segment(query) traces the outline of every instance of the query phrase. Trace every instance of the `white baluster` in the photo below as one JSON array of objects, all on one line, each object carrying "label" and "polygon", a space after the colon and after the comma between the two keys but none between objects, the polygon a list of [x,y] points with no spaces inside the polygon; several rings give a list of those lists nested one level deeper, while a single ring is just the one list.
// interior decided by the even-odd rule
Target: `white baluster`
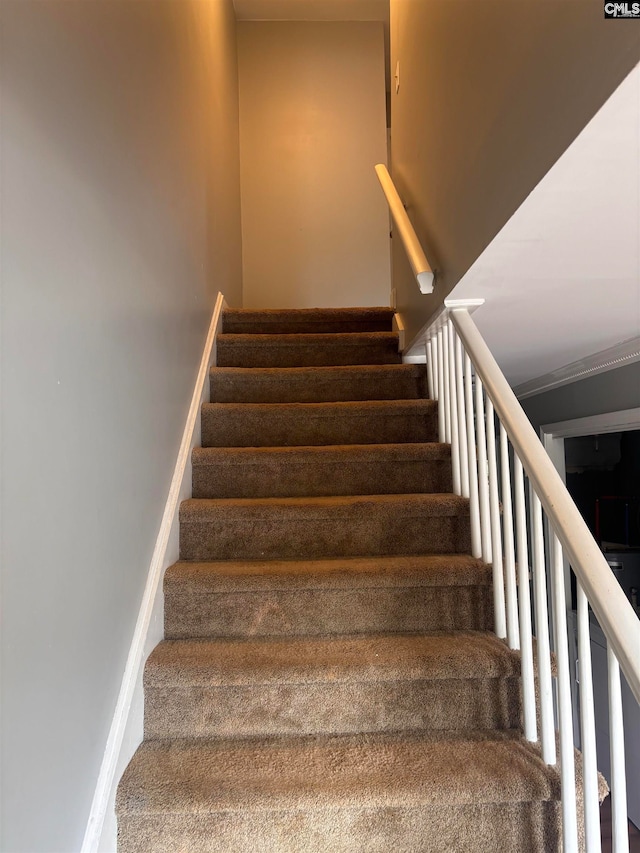
[{"label": "white baluster", "polygon": [[581,743],[583,767],[583,790],[584,810],[586,853],[601,853],[600,807],[599,800],[595,724],[590,634],[587,596],[578,582],[577,585],[578,660],[581,732]]},{"label": "white baluster", "polygon": [[480,378],[476,372],[475,381],[475,398],[478,468],[478,480],[482,559],[487,563],[492,563],[491,527],[490,522],[488,473],[487,462],[486,431],[483,388]]},{"label": "white baluster", "polygon": [[465,407],[465,397],[463,379],[463,354],[461,342],[454,329],[455,347],[455,367],[457,398],[458,418],[458,434],[460,458],[461,494],[465,497],[470,497],[467,430],[467,421]]},{"label": "white baluster", "polygon": [[444,406],[445,428],[445,442],[451,444],[451,384],[449,364],[449,337],[446,323],[441,329],[443,348],[443,382],[441,398]]},{"label": "white baluster", "polygon": [[513,512],[509,455],[508,438],[502,422],[500,422],[500,450],[501,486],[503,513],[504,563],[506,602],[507,634],[508,644],[511,649],[519,649],[520,645],[518,617],[513,518]]},{"label": "white baluster", "polygon": [[437,344],[436,348],[437,356],[437,391],[436,389],[438,404],[438,425],[439,441],[442,443],[446,442],[445,416],[444,385],[444,371],[443,342],[442,327],[437,330],[436,340]]},{"label": "white baluster", "polygon": [[611,774],[610,786],[611,792],[613,853],[629,853],[625,756],[623,713],[622,708],[621,683],[619,664],[614,652],[608,643],[607,650],[609,705],[609,719]]},{"label": "white baluster", "polygon": [[455,352],[454,331],[451,319],[449,319],[445,330],[448,342],[448,359],[449,391],[451,447],[452,465],[452,480],[454,494],[461,495],[461,480],[459,434],[456,378],[455,361]]},{"label": "white baluster", "polygon": [[469,490],[471,525],[471,547],[472,555],[477,558],[482,557],[482,544],[478,487],[478,477],[476,445],[475,412],[474,408],[471,363],[469,356],[465,352],[464,361],[465,387],[466,416],[467,420],[467,441],[469,476]]},{"label": "white baluster", "polygon": [[538,496],[532,488],[531,498],[534,591],[536,636],[541,713],[541,735],[543,760],[551,766],[556,763],[555,728],[553,706],[548,610],[542,509]]},{"label": "white baluster", "polygon": [[486,404],[486,419],[489,485],[490,522],[493,559],[493,582],[495,633],[499,638],[506,638],[506,620],[502,541],[496,451],[495,420],[493,403],[487,395]]},{"label": "white baluster", "polygon": [[427,372],[428,394],[430,399],[433,400],[437,399],[437,393],[434,378],[434,359],[432,341],[430,337],[426,343]]},{"label": "white baluster", "polygon": [[563,814],[563,853],[577,853],[578,848],[577,831],[576,795],[573,735],[573,721],[571,691],[571,680],[568,651],[567,616],[565,591],[564,567],[561,544],[554,533],[552,552],[552,571],[554,606],[554,623],[557,664],[558,704],[558,714],[560,741],[562,810]]},{"label": "white baluster", "polygon": [[532,743],[537,741],[536,704],[533,659],[529,564],[523,469],[522,464],[517,454],[514,452],[514,478],[516,529],[520,629],[524,727],[525,738]]}]

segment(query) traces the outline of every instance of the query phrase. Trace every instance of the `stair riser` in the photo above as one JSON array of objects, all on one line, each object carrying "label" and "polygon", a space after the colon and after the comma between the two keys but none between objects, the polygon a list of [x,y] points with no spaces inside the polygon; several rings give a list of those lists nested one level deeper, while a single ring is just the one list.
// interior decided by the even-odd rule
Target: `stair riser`
[{"label": "stair riser", "polygon": [[391,331],[394,311],[391,307],[374,307],[319,309],[225,309],[222,316],[222,333],[247,334],[341,333]]},{"label": "stair riser", "polygon": [[245,411],[231,410],[205,404],[202,410],[202,446],[207,447],[305,446],[426,442],[437,441],[437,405],[434,403],[411,410],[382,407],[364,412],[350,409],[322,412],[293,408],[267,412],[257,408]]},{"label": "stair riser", "polygon": [[210,375],[210,402],[233,403],[278,403],[418,399],[427,397],[426,374],[423,365],[414,365],[410,369],[387,374],[362,373],[353,375],[309,376],[291,378],[273,374],[249,376],[245,374],[238,376],[231,375],[227,372],[213,369]]},{"label": "stair riser", "polygon": [[470,548],[469,520],[459,516],[405,517],[401,511],[378,513],[372,505],[369,513],[325,512],[322,518],[314,518],[314,514],[293,509],[284,515],[265,513],[260,517],[234,517],[233,511],[222,508],[208,521],[180,521],[180,559],[190,560],[265,559],[318,559],[344,556],[409,555],[440,553],[467,553]]},{"label": "stair riser", "polygon": [[520,723],[519,682],[514,678],[497,679],[437,679],[414,681],[401,679],[385,682],[369,682],[298,684],[277,684],[221,687],[183,686],[145,687],[145,738],[265,737],[278,735],[331,734],[355,734],[360,732],[429,731],[454,731],[516,728]]},{"label": "stair riser", "polygon": [[172,814],[142,814],[138,816],[124,816],[119,819],[118,853],[165,853],[169,851],[188,850],[203,853],[299,853],[306,851],[317,853],[354,853],[361,850],[370,853],[441,853],[445,851],[475,853],[545,853],[562,849],[561,810],[557,802],[525,802],[470,805],[441,804],[403,807],[394,803],[382,808],[367,808],[346,803],[341,808],[286,810],[253,812],[242,810],[214,813]]},{"label": "stair riser", "polygon": [[249,498],[379,494],[442,493],[451,491],[451,458],[427,463],[418,461],[366,463],[355,461],[350,463],[338,458],[335,462],[301,462],[283,457],[279,460],[264,459],[258,464],[250,464],[249,460],[233,465],[193,465],[193,498]]},{"label": "stair riser", "polygon": [[356,345],[335,343],[322,347],[310,345],[304,342],[294,345],[279,346],[276,341],[240,342],[225,340],[224,336],[219,336],[217,344],[217,365],[221,367],[284,367],[395,364],[401,363],[397,337],[391,336],[383,341]]},{"label": "stair riser", "polygon": [[205,594],[196,587],[191,593],[186,589],[179,593],[165,587],[165,638],[170,639],[278,636],[314,636],[337,634],[416,632],[493,629],[493,601],[491,589],[486,586],[448,587],[383,588],[336,590],[298,589],[292,591],[248,592]]},{"label": "stair riser", "polygon": [[372,318],[360,320],[339,320],[335,319],[302,321],[295,319],[291,320],[283,319],[276,322],[269,322],[233,317],[224,317],[222,332],[226,334],[251,334],[255,335],[274,334],[328,334],[387,332],[392,332],[392,322],[390,317]]}]

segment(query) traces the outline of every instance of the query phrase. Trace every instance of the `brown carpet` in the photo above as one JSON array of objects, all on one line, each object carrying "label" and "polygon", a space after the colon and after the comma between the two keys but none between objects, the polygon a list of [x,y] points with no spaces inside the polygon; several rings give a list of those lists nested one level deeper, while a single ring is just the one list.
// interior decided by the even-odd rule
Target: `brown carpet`
[{"label": "brown carpet", "polygon": [[354,365],[400,364],[401,359],[398,349],[398,335],[391,332],[280,334],[274,330],[272,334],[238,334],[222,333],[217,340],[217,362],[220,367],[271,368]]},{"label": "brown carpet", "polygon": [[380,365],[286,368],[233,368],[213,367],[210,372],[211,401],[217,403],[305,403],[376,400],[419,399],[426,397],[426,377],[423,365],[385,364]]},{"label": "brown carpet", "polygon": [[299,497],[378,494],[382,482],[388,494],[397,494],[451,491],[451,457],[449,444],[429,443],[340,445],[289,447],[196,448],[192,454],[193,498]]},{"label": "brown carpet", "polygon": [[117,800],[120,853],[268,853],[398,851],[432,853],[543,853],[560,849],[559,776],[521,736],[519,658],[492,634],[491,568],[469,556],[468,502],[451,493],[450,449],[437,442],[437,405],[425,398],[425,366],[400,365],[390,309],[337,309],[325,311],[226,311],[217,350],[218,366],[211,371],[211,401],[202,409],[203,446],[193,452],[193,497],[180,507],[180,559],[165,575],[165,640],[152,652],[145,669],[145,738],[121,780]]},{"label": "brown carpet", "polygon": [[437,408],[431,400],[387,400],[381,401],[258,404],[216,403],[203,404],[202,413],[202,441],[204,446],[310,446],[344,444],[396,443],[436,441],[437,436]]}]

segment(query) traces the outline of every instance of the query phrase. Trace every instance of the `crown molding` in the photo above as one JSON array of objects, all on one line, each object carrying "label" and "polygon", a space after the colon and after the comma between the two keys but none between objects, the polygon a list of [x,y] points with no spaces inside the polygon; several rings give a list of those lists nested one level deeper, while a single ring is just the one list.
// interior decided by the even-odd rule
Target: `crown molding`
[{"label": "crown molding", "polygon": [[569,364],[519,385],[514,388],[514,392],[520,400],[617,368],[640,361],[640,335]]}]

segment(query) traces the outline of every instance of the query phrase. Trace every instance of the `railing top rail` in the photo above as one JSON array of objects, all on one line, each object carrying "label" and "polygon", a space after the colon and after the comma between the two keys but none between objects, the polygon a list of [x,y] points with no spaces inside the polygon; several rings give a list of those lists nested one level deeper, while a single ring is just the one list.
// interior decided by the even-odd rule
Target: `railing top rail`
[{"label": "railing top rail", "polygon": [[636,700],[640,703],[640,622],[610,569],[604,557],[499,366],[466,309],[453,307],[449,312],[455,327],[498,414],[571,564],[604,633],[618,660]]},{"label": "railing top rail", "polygon": [[385,165],[379,164],[375,166],[375,170],[388,203],[393,218],[406,250],[409,261],[422,293],[428,294],[433,292],[434,274],[407,214],[401,199]]}]

